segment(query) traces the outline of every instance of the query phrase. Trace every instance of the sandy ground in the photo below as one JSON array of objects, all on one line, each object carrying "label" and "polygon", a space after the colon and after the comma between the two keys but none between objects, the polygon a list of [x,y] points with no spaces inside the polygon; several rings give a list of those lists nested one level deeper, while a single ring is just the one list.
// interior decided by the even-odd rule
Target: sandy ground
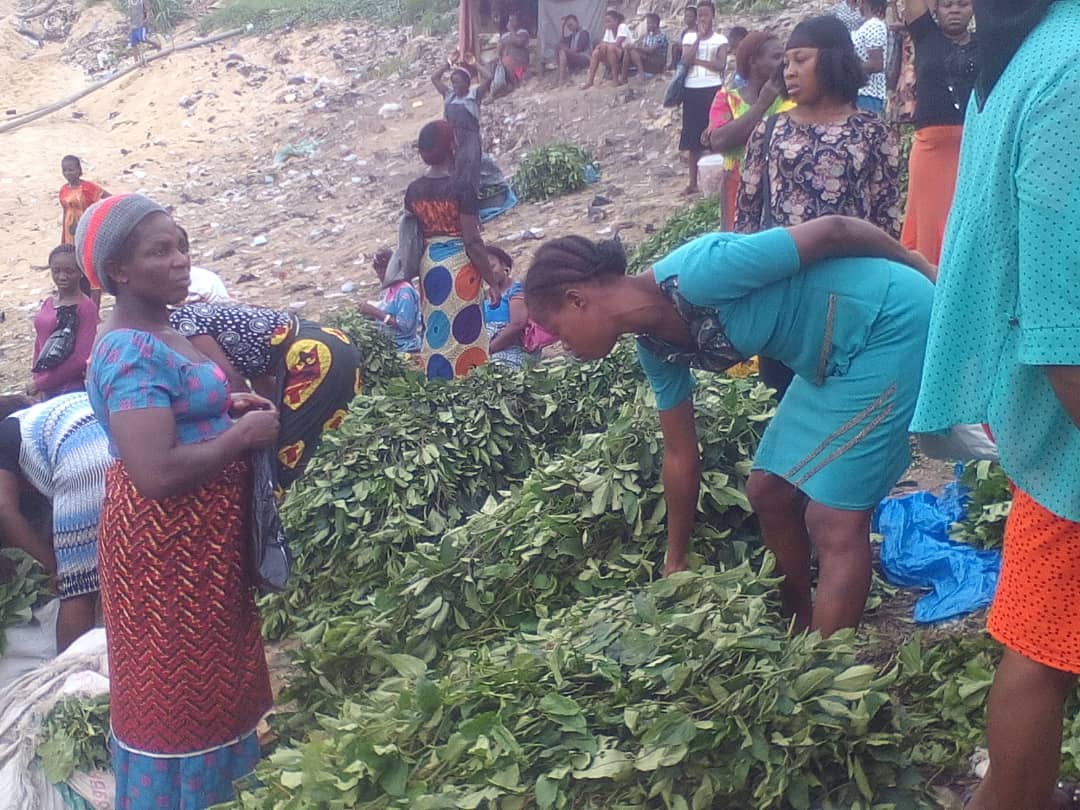
[{"label": "sandy ground", "polygon": [[[194,262],[220,272],[236,299],[301,310],[308,316],[374,295],[369,259],[377,248],[394,242],[405,186],[424,171],[412,146],[420,125],[441,115],[441,101],[426,78],[452,47],[453,37],[425,38],[357,23],[242,38],[169,56],[125,77],[50,116],[0,136],[5,159],[0,167],[0,271],[5,319],[0,325],[0,391],[25,386],[32,353],[31,314],[51,289],[45,258],[60,236],[60,158],[69,152],[81,156],[86,176],[112,192],[143,191],[169,207],[191,234]],[[509,176],[528,147],[566,138],[589,148],[601,163],[603,181],[585,191],[544,204],[522,205],[486,226],[484,238],[507,248],[523,268],[538,242],[522,236],[526,229],[539,228],[548,236],[569,233],[603,237],[616,228],[631,247],[687,201],[677,194],[685,183],[685,169],[677,151],[678,119],[659,105],[666,81],[632,82],[629,91],[605,85],[584,94],[575,85],[556,89],[549,73],[504,100],[484,103],[484,142]],[[65,62],[61,43],[37,49],[10,31],[16,0],[0,0],[0,73],[5,79],[0,115],[30,110],[70,95],[89,83],[83,72],[108,30],[121,37],[124,21],[108,6],[100,3],[83,10],[66,44],[68,56],[85,40],[81,66]],[[316,143],[317,152],[275,164],[275,154],[286,144]],[[610,198],[599,222],[588,211],[595,193]],[[177,43],[198,37],[191,26],[174,34]],[[398,105],[401,110],[379,115],[386,104]]]}]

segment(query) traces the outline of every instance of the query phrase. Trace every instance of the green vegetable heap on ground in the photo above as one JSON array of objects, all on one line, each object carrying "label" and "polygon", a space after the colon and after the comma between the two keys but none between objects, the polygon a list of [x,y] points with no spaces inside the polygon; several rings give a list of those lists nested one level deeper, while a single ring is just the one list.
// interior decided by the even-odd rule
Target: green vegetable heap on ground
[{"label": "green vegetable heap on ground", "polygon": [[522,160],[513,180],[514,191],[522,201],[541,201],[583,189],[587,184],[587,168],[593,164],[593,159],[583,148],[570,143],[556,143],[530,150]]}]

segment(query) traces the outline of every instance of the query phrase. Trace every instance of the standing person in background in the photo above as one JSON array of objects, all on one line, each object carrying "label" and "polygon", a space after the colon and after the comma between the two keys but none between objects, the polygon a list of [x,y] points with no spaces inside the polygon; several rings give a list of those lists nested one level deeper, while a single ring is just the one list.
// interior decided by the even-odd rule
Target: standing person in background
[{"label": "standing person in background", "polygon": [[99,277],[116,302],[95,346],[88,377],[89,400],[116,461],[108,470],[99,533],[99,573],[108,644],[113,766],[116,777],[115,807],[142,810],[164,807],[201,809],[236,798],[234,782],[250,773],[261,755],[255,728],[273,703],[251,573],[251,451],[272,446],[277,441],[278,415],[271,402],[251,394],[231,394],[223,371],[169,326],[169,308],[184,302],[189,286],[189,258],[181,249],[180,231],[165,210],[142,195],[124,194],[98,203],[87,211],[75,235],[79,265]]},{"label": "standing person in background", "polygon": [[[778,225],[792,226],[830,214],[842,214],[870,221],[895,238],[900,234],[899,148],[892,133],[879,116],[857,110],[854,101],[866,79],[847,30],[834,16],[822,16],[799,23],[790,36],[785,54],[783,94],[798,106],[761,122],[751,137],[744,162],[734,230],[747,234]],[[791,371],[767,358],[761,358],[761,377],[782,396],[791,380]]]},{"label": "standing person in background", "polygon": [[[444,100],[444,118],[454,128],[455,146],[455,177],[469,184],[478,192],[480,184],[482,149],[480,122],[480,107],[482,100],[489,94],[492,76],[486,75],[476,87],[471,87],[472,77],[466,67],[443,65],[430,77],[434,86]],[[451,70],[451,87],[447,86],[444,79],[447,70]]]},{"label": "standing person in background", "polygon": [[422,366],[427,378],[449,380],[465,376],[473,369],[486,363],[489,357],[489,342],[484,327],[482,282],[488,282],[490,301],[497,303],[507,285],[506,277],[492,271],[481,234],[476,194],[469,186],[453,178],[454,145],[452,128],[444,120],[426,124],[420,131],[418,143],[421,158],[429,168],[425,175],[409,184],[405,194],[405,208],[419,220],[424,242],[420,263],[420,291],[424,331],[421,348]]},{"label": "standing person in background", "polygon": [[702,138],[704,144],[725,156],[723,189],[721,195],[721,230],[733,230],[740,183],[740,175],[747,140],[763,119],[794,108],[794,102],[781,96],[776,76],[783,63],[784,47],[775,36],[764,31],[756,31],[747,35],[741,43],[736,55],[737,72],[748,78],[741,89],[723,89],[717,93],[710,111],[709,126]]},{"label": "standing person in background", "polygon": [[883,116],[887,92],[885,70],[889,33],[885,20],[887,1],[883,0],[863,0],[862,8],[865,21],[851,36],[856,51],[868,80],[859,91],[856,104],[860,110]]},{"label": "standing person in background", "polygon": [[[82,178],[83,171],[80,159],[72,154],[62,158],[61,169],[66,182],[59,192],[59,200],[62,211],[62,227],[61,244],[73,244],[77,225],[86,209],[91,205],[111,195],[100,186]],[[91,289],[90,295],[96,303],[100,303],[101,291],[97,279],[87,278]]]},{"label": "standing person in background", "polygon": [[914,123],[915,131],[909,162],[909,191],[901,240],[908,248],[917,250],[935,264],[939,261],[946,224],[954,193],[965,113],[977,75],[977,44],[969,29],[974,11],[972,0],[938,0],[936,22],[928,7],[927,0],[907,0],[904,15],[915,49],[917,88]]},{"label": "standing person in background", "polygon": [[604,21],[605,25],[602,41],[595,46],[590,62],[587,82],[582,89],[590,89],[601,66],[606,64],[611,80],[617,85],[623,83],[623,65],[625,61],[627,48],[633,43],[633,36],[622,14],[610,9],[605,15]]},{"label": "standing person in background", "polygon": [[669,44],[667,36],[660,28],[660,18],[658,14],[650,12],[645,15],[646,33],[641,39],[628,45],[622,64],[622,79],[625,84],[630,66],[636,67],[640,78],[644,80],[646,74],[656,75],[664,72]]},{"label": "standing person in background", "polygon": [[[105,487],[106,470],[112,465],[107,439],[92,410],[85,391],[34,404],[27,400],[12,402],[11,398],[0,398],[0,504],[0,537],[5,547],[17,547],[34,557],[55,580],[60,604],[56,628],[56,642],[58,654],[95,625],[99,585],[98,562],[98,529]],[[50,502],[51,537],[46,541],[25,516],[21,502],[27,485]]]},{"label": "standing person in background", "polygon": [[380,283],[384,290],[383,300],[377,304],[366,302],[359,305],[358,309],[361,314],[377,323],[380,330],[390,335],[394,340],[398,351],[406,353],[418,352],[421,347],[420,297],[417,291],[409,281],[403,280],[386,285],[385,277],[393,252],[388,248],[382,248],[374,255],[373,268]]},{"label": "standing person in background", "polygon": [[683,49],[683,42],[687,34],[696,31],[697,23],[697,6],[689,5],[685,7],[683,14],[683,21],[684,27],[677,40],[671,44],[671,53],[669,69],[674,71],[682,61]]},{"label": "standing person in background", "polygon": [[[886,120],[892,125],[910,125],[914,118],[916,99],[915,89],[916,81],[914,46],[906,26],[901,25],[897,70],[895,87],[890,90],[886,103]],[[895,10],[895,6],[890,4],[890,9]],[[889,77],[887,73],[887,90]],[[894,40],[893,46],[898,45]]]},{"label": "standing person in background", "polygon": [[558,79],[559,84],[564,84],[567,78],[568,73],[589,68],[590,63],[591,45],[591,36],[587,30],[583,30],[577,17],[571,14],[563,18],[562,25],[562,32],[557,55],[559,68]]},{"label": "standing person in background", "polygon": [[709,113],[714,97],[723,84],[729,46],[726,37],[713,29],[715,8],[711,0],[703,0],[697,7],[697,30],[686,34],[683,40],[683,62],[688,68],[682,104],[682,126],[679,145],[680,151],[688,151],[689,165],[689,182],[683,193],[689,195],[698,193],[698,164],[704,149],[701,139],[703,132],[707,129]]},{"label": "standing person in background", "polygon": [[830,8],[828,13],[841,21],[849,32],[853,33],[863,24],[864,20],[861,0],[839,0]]},{"label": "standing person in background", "polygon": [[[734,26],[727,32],[727,37],[729,44],[729,62],[737,53],[740,45],[749,33],[748,29],[742,26]],[[746,82],[745,75],[741,74],[736,63],[733,70],[730,70],[730,77],[725,83],[725,87],[738,90],[745,86]]]},{"label": "standing person in background", "polygon": [[[34,318],[35,339],[33,372],[31,393],[47,398],[84,389],[86,370],[98,326],[98,307],[90,297],[84,294],[80,285],[83,275],[77,266],[74,245],[58,245],[49,255],[48,262],[55,289],[54,293],[46,298]],[[49,336],[64,323],[68,324],[74,322],[74,339],[70,354],[55,365],[37,370],[37,362]]]},{"label": "standing person in background", "polygon": [[1075,807],[1076,788],[1054,792],[1060,766],[1064,704],[1075,693],[1080,666],[1080,304],[1075,273],[1080,261],[1080,140],[1075,102],[1080,95],[1080,4],[1058,0],[976,0],[979,70],[965,122],[956,196],[949,216],[914,431],[944,431],[957,424],[987,422],[996,439],[1002,466],[1016,488],[1005,531],[1001,572],[986,628],[1005,647],[989,697],[987,717],[989,769],[967,810],[1038,810]]},{"label": "standing person in background", "polygon": [[128,47],[135,49],[140,64],[145,64],[145,58],[138,45],[145,44],[157,51],[161,51],[161,46],[150,34],[151,15],[147,4],[149,0],[128,0],[129,6],[130,30]]}]

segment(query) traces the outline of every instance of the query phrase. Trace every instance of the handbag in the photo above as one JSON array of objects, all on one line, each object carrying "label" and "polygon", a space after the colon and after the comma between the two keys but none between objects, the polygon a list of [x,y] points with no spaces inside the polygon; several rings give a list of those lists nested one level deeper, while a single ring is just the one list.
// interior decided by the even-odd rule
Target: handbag
[{"label": "handbag", "polygon": [[251,559],[255,583],[262,593],[280,591],[285,587],[292,567],[292,557],[278,509],[278,502],[275,494],[276,480],[273,451],[268,448],[254,451],[251,458],[253,481],[253,489],[251,507]]},{"label": "handbag", "polygon": [[762,211],[760,223],[760,229],[765,230],[775,226],[775,220],[771,206],[771,184],[769,166],[772,139],[778,117],[775,113],[767,119],[764,136],[762,176]]},{"label": "handbag", "polygon": [[70,357],[74,353],[78,323],[77,308],[75,304],[56,307],[57,325],[46,339],[35,361],[32,372],[39,373],[55,368]]},{"label": "handbag", "polygon": [[671,108],[679,106],[682,102],[685,94],[685,82],[687,77],[688,69],[684,63],[680,63],[676,71],[675,76],[666,89],[662,104],[666,108]]},{"label": "handbag", "polygon": [[888,90],[894,91],[898,88],[902,67],[902,61],[904,46],[904,34],[899,31],[890,31],[885,62],[886,85]]},{"label": "handbag", "polygon": [[[770,171],[769,171],[771,144],[778,116],[774,114],[767,119],[764,136],[764,156],[762,172],[762,213],[760,223],[760,230],[770,229],[776,225],[772,209]],[[777,392],[777,400],[782,399],[794,377],[794,372],[789,368],[775,359],[761,356],[759,360],[759,376],[766,385]]]}]

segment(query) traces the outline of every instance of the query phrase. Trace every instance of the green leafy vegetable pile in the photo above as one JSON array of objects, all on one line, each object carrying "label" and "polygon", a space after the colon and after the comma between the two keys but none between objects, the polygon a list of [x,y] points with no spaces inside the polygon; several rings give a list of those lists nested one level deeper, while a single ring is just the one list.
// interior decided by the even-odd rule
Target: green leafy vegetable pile
[{"label": "green leafy vegetable pile", "polygon": [[485,368],[452,385],[429,383],[415,374],[386,383],[384,390],[357,398],[340,429],[323,437],[321,448],[283,507],[283,518],[298,560],[290,590],[263,600],[264,631],[270,639],[345,614],[379,584],[394,576],[402,563],[402,554],[420,542],[436,540],[482,506],[489,497],[522,481],[534,465],[578,441],[581,434],[602,428],[620,403],[639,396],[642,377],[630,350],[624,347],[604,364],[555,363],[513,374]]},{"label": "green leafy vegetable pile", "polygon": [[43,741],[38,745],[37,752],[46,778],[53,783],[66,782],[76,770],[86,772],[108,768],[110,759],[108,746],[110,735],[108,694],[97,697],[89,698],[70,696],[57,702],[47,716],[44,724]]},{"label": "green leafy vegetable pile", "polygon": [[419,376],[405,356],[399,352],[391,336],[380,330],[374,322],[353,309],[340,309],[329,314],[322,320],[325,325],[342,331],[358,349],[361,355],[363,372],[362,382],[364,394],[377,392],[386,384],[411,374]]},{"label": "green leafy vegetable pile", "polygon": [[717,230],[719,223],[719,201],[706,199],[678,212],[668,219],[662,227],[638,246],[631,256],[628,265],[628,273],[637,274],[647,269],[655,262],[694,238],[703,234]]},{"label": "green leafy vegetable pile", "polygon": [[592,156],[582,148],[572,143],[555,143],[531,150],[524,157],[513,180],[514,191],[522,201],[541,201],[583,189],[587,185],[586,172],[588,167],[594,163]]},{"label": "green leafy vegetable pile", "polygon": [[[487,643],[515,630],[534,628],[541,619],[585,596],[614,592],[652,581],[663,554],[665,504],[660,483],[659,428],[649,405],[634,401],[624,406],[603,433],[585,434],[579,447],[537,467],[508,498],[491,500],[440,537],[431,537],[406,550],[385,541],[378,546],[382,558],[336,574],[353,602],[341,603],[303,636],[308,643],[301,653],[304,672],[287,694],[298,702],[302,722],[310,722],[310,714],[332,710],[340,700],[391,669],[388,656],[404,653],[435,664],[450,650]],[[773,405],[764,387],[743,381],[715,381],[703,386],[697,395],[705,471],[700,507],[700,548],[709,561],[736,563],[749,555],[744,529],[750,512],[743,488],[761,425]]]},{"label": "green leafy vegetable pile", "polygon": [[3,628],[28,622],[32,617],[32,609],[39,603],[47,599],[50,593],[48,578],[40,566],[32,557],[17,549],[2,549],[0,553],[0,654],[3,653],[6,640]]},{"label": "green leafy vegetable pile", "polygon": [[920,806],[920,777],[901,753],[903,740],[895,703],[886,690],[892,678],[858,662],[848,634],[790,639],[770,597],[776,587],[768,566],[758,572],[745,563],[727,570],[680,574],[641,588],[581,597],[571,606],[491,644],[459,650],[435,671],[406,653],[388,659],[393,672],[331,716],[302,745],[276,751],[256,772],[263,786],[244,791],[235,806],[257,810],[296,808],[687,808],[912,808]]},{"label": "green leafy vegetable pile", "polygon": [[960,480],[962,484],[970,493],[967,505],[967,517],[950,529],[951,538],[986,549],[1002,547],[1005,525],[1012,503],[1012,495],[1007,476],[999,464],[987,461],[977,461],[966,464]]}]

